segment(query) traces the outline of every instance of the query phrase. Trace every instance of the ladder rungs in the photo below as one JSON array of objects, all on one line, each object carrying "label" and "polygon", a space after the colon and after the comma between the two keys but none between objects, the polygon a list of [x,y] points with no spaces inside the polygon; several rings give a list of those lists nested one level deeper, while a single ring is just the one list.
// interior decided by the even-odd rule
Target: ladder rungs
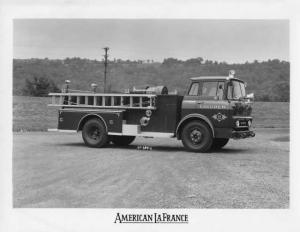
[{"label": "ladder rungs", "polygon": [[138,94],[115,94],[117,95],[109,94],[90,94],[82,95],[84,94],[64,93],[60,94],[57,93],[48,95],[52,96],[51,100],[51,104],[48,106],[71,107],[83,107],[106,108],[120,108],[127,109],[125,108],[140,109],[155,109],[155,99],[156,95],[152,95],[144,94],[146,95]]},{"label": "ladder rungs", "polygon": [[119,109],[153,109],[153,110],[157,108],[155,107],[146,106],[142,107],[136,106],[131,107],[121,106],[103,106],[105,107],[101,106],[87,105],[61,105],[57,104],[53,105],[54,104],[48,104],[48,106],[60,107],[64,107],[79,108],[97,108],[101,109],[106,108],[106,109],[110,108]]}]

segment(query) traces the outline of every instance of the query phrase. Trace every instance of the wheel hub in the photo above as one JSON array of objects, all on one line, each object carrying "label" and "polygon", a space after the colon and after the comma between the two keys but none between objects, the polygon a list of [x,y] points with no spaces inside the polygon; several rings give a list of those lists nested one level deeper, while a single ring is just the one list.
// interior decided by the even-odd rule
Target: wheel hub
[{"label": "wheel hub", "polygon": [[190,134],[191,141],[195,144],[201,143],[200,142],[202,139],[202,133],[197,129],[193,129]]},{"label": "wheel hub", "polygon": [[100,132],[98,128],[93,128],[91,131],[90,136],[92,139],[97,140],[100,138]]}]

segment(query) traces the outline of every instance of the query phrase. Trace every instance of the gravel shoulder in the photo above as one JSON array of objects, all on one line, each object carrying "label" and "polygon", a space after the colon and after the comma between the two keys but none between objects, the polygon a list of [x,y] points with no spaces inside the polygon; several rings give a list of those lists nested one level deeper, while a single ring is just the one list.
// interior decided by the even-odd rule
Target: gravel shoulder
[{"label": "gravel shoulder", "polygon": [[[45,132],[35,132],[13,133],[13,207],[52,207],[59,208],[63,207],[100,208],[289,208],[289,129],[257,129],[255,138],[236,141],[231,140],[227,146],[219,152],[203,153],[191,153],[184,150],[181,142],[174,139],[152,139],[138,138],[131,146],[123,148],[111,145],[101,149],[95,149],[84,146],[80,134]],[[136,150],[137,145],[145,145],[152,146],[152,151]]]}]

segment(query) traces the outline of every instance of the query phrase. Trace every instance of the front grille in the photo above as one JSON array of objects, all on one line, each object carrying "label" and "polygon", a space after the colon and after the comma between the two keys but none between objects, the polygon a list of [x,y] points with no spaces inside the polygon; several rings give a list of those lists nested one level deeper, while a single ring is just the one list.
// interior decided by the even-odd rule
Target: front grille
[{"label": "front grille", "polygon": [[247,104],[239,102],[238,104],[237,102],[233,108],[234,112],[233,113],[234,116],[250,116],[252,111],[252,106],[249,104]]}]

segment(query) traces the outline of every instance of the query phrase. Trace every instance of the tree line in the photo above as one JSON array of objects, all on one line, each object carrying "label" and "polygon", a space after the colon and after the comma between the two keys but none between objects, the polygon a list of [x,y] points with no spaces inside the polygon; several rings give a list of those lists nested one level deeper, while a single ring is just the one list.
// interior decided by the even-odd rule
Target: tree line
[{"label": "tree line", "polygon": [[[151,62],[123,60],[119,59],[110,61],[108,68],[108,84],[107,89],[112,92],[123,92],[124,89],[132,88],[134,86],[157,85],[165,85],[171,91],[176,89],[180,94],[184,94],[189,83],[189,77],[212,75],[228,75],[229,70],[235,70],[237,77],[247,82],[247,92],[254,92],[256,101],[289,101],[290,97],[290,66],[289,62],[276,59],[259,62],[258,61],[248,62],[240,64],[231,64],[209,60],[205,60],[201,57],[185,60],[181,60],[173,58],[167,58],[160,62],[149,61]],[[98,84],[98,92],[102,91],[103,87],[104,71],[104,61],[76,58],[77,57],[60,60],[40,59],[13,59],[13,95],[45,96],[50,92],[59,92],[62,85],[66,79],[71,80],[71,89],[88,90],[92,82]]]}]

